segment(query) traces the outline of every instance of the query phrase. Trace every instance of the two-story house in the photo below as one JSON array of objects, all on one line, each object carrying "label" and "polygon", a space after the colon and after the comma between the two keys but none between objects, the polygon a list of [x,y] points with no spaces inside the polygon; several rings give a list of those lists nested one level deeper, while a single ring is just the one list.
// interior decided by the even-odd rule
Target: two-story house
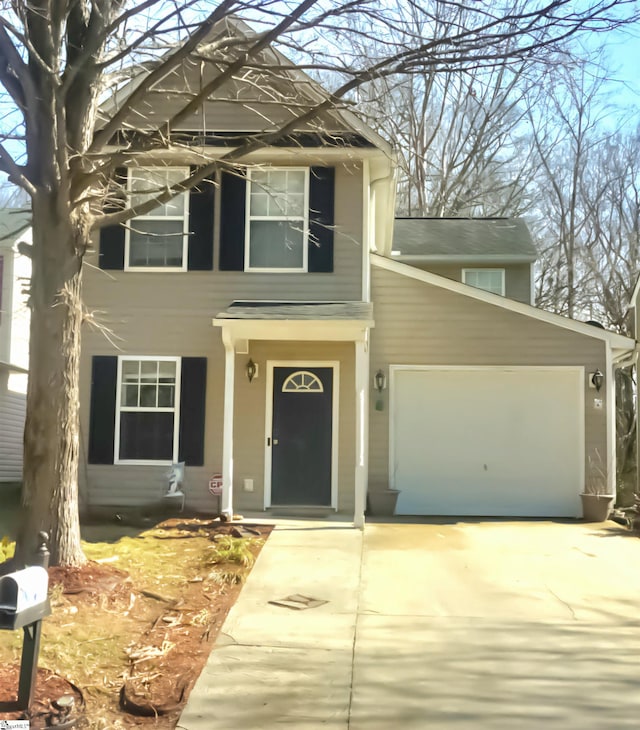
[{"label": "two-story house", "polygon": [[[537,309],[530,304],[533,249],[520,221],[477,222],[511,243],[513,259],[483,250],[454,249],[452,239],[476,235],[475,221],[396,221],[394,234],[395,167],[392,147],[347,110],[334,110],[298,127],[274,146],[262,146],[237,164],[128,225],[103,229],[85,273],[85,298],[90,311],[100,312],[107,334],[95,328],[84,330],[81,384],[81,495],[86,505],[148,505],[163,499],[168,465],[184,461],[187,506],[207,512],[215,511],[209,478],[222,473],[224,512],[319,509],[351,515],[362,525],[368,490],[399,488],[398,514],[577,516],[591,450],[607,455],[612,489],[615,434],[613,366],[633,349],[632,340]],[[233,78],[179,125],[183,151],[141,157],[118,173],[127,195],[138,201],[159,185],[183,179],[190,165],[225,157],[238,137],[274,130],[290,119],[293,93],[300,107],[316,103],[322,92],[283,57],[269,49],[273,76]],[[180,102],[184,89],[199,89],[220,69],[203,48],[198,63],[185,62],[128,120],[128,128],[156,123]]]},{"label": "two-story house", "polygon": [[30,242],[30,212],[24,210],[2,209],[0,213],[0,482],[16,482],[22,479],[23,436],[26,402],[27,376],[29,344],[29,315],[26,290],[31,271],[29,258],[19,253],[18,246],[20,242]]}]

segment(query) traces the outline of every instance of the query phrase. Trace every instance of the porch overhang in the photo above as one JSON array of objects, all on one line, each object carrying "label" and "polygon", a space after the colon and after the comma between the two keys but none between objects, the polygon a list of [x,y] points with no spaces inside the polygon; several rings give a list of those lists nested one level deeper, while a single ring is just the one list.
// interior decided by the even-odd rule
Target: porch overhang
[{"label": "porch overhang", "polygon": [[213,326],[222,328],[225,341],[240,343],[252,340],[309,341],[341,341],[356,342],[366,340],[368,332],[374,325],[372,304],[359,302],[308,303],[270,302],[234,302],[228,309],[221,312],[212,320]]},{"label": "porch overhang", "polygon": [[366,498],[368,452],[368,408],[367,387],[369,376],[368,336],[370,328],[374,326],[373,304],[365,302],[290,302],[264,301],[260,302],[235,302],[212,320],[213,327],[220,327],[225,351],[225,374],[223,440],[223,491],[221,511],[230,520],[233,515],[233,446],[234,422],[234,384],[236,355],[249,353],[249,341],[315,341],[352,342],[354,347],[355,367],[355,422],[354,527],[363,528]]}]

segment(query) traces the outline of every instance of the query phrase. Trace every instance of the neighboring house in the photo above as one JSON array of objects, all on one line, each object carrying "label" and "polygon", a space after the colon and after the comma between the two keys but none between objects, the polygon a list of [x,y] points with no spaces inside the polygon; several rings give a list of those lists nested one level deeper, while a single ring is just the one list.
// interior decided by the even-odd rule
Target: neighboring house
[{"label": "neighboring house", "polygon": [[[352,515],[359,526],[363,522],[367,489],[400,488],[399,514],[577,516],[593,450],[608,456],[610,487],[614,486],[615,403],[613,367],[634,349],[632,340],[531,307],[531,268],[535,253],[525,227],[518,221],[397,221],[394,239],[395,169],[391,147],[351,113],[337,110],[293,132],[289,140],[253,153],[248,168],[227,172],[126,226],[103,229],[83,277],[88,309],[101,313],[109,338],[96,328],[84,329],[81,372],[82,495],[87,506],[144,505],[159,501],[166,490],[166,471],[171,462],[186,461],[184,488],[188,507],[213,513],[217,502],[208,489],[211,476],[222,473],[224,513],[286,508],[300,513],[320,507]],[[138,196],[146,183],[181,180],[190,164],[226,154],[229,134],[276,129],[289,113],[272,100],[290,100],[293,88],[302,101],[317,100],[322,92],[278,54],[269,51],[271,63],[281,67],[276,79],[235,79],[174,132],[199,145],[196,154],[145,161],[120,171],[131,195]],[[218,71],[214,63],[186,64],[167,79],[145,110],[149,125],[179,102],[185,86],[197,89]],[[590,375],[600,369],[605,384],[599,393],[590,387]],[[452,246],[453,241],[474,241],[472,248]]]},{"label": "neighboring house", "polygon": [[22,480],[23,437],[26,399],[29,340],[29,313],[25,291],[31,271],[29,258],[19,253],[17,244],[30,241],[30,213],[24,210],[2,209],[0,213],[0,482],[13,482]]}]

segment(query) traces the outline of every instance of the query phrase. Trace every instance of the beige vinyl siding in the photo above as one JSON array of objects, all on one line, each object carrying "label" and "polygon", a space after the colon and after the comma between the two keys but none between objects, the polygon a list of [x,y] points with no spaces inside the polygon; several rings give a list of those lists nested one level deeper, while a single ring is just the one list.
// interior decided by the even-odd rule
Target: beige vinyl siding
[{"label": "beige vinyl siding", "polygon": [[455,281],[462,282],[462,270],[466,268],[479,269],[483,268],[494,269],[505,269],[505,296],[510,299],[528,304],[531,304],[531,270],[529,264],[518,264],[502,265],[498,264],[484,265],[471,264],[441,265],[424,263],[409,263],[413,267],[436,274]]},{"label": "beige vinyl siding", "polygon": [[[207,446],[213,442],[218,432],[218,419],[222,418],[221,412],[224,383],[224,351],[219,334],[205,316],[156,317],[148,310],[134,320],[129,320],[124,330],[124,341],[119,343],[121,350],[116,350],[102,333],[88,328],[83,331],[80,383],[81,460],[79,472],[80,499],[83,507],[91,505],[135,506],[157,504],[168,488],[167,466],[143,465],[95,465],[87,462],[91,389],[91,360],[93,355],[142,355],[200,357],[207,357],[207,382],[205,424],[205,442]],[[205,451],[206,463],[211,466],[209,476],[220,469],[220,462]],[[189,467],[185,484],[190,485],[193,471]]]},{"label": "beige vinyl siding", "polygon": [[[236,398],[234,444],[234,478],[236,505],[243,509],[259,510],[263,508],[265,451],[265,424],[267,361],[307,361],[312,362],[339,361],[338,482],[338,512],[348,512],[353,510],[354,502],[355,438],[355,378],[354,369],[355,349],[353,343],[309,342],[278,342],[252,341],[250,345],[250,355],[236,357]],[[249,356],[259,365],[260,370],[258,378],[250,384],[243,369]],[[254,480],[254,493],[243,492],[243,482],[246,477]]]},{"label": "beige vinyl siding", "polygon": [[[189,505],[199,509],[213,509],[212,497],[208,493],[208,478],[221,470],[222,409],[224,386],[224,350],[219,329],[212,326],[212,319],[236,300],[339,301],[361,300],[362,291],[362,170],[360,164],[336,167],[334,272],[323,274],[278,274],[208,271],[168,273],[105,271],[99,270],[97,251],[89,256],[83,273],[85,301],[99,328],[85,323],[82,337],[81,392],[82,464],[79,477],[83,504],[128,506],[156,502],[166,490],[166,466],[86,465],[89,422],[91,355],[153,355],[206,357],[208,361],[206,421],[206,459],[204,468],[187,468],[186,485]],[[237,508],[262,507],[263,473],[257,473],[254,493],[239,493]],[[236,473],[240,479],[257,471],[253,462],[244,468],[240,452],[236,450]],[[347,489],[353,490],[353,458],[341,449],[340,476],[350,471],[345,465],[351,457],[351,470]],[[339,359],[323,353],[329,349],[315,345],[313,359]],[[346,495],[340,486],[340,508],[353,502],[353,495]],[[217,228],[214,239],[214,266],[217,267],[219,246]],[[306,353],[307,345],[288,346],[286,352]],[[349,382],[349,370],[345,369],[340,382]],[[240,371],[237,382],[241,392],[244,374]],[[260,379],[251,393],[264,386],[264,379]],[[262,462],[264,451],[251,457]],[[239,369],[247,359],[238,355]],[[340,418],[352,418],[348,410]],[[250,418],[249,428],[258,427]],[[236,420],[236,429],[242,421],[241,417]],[[264,428],[264,414],[259,426]]]},{"label": "beige vinyl siding", "polygon": [[[262,74],[247,81],[237,78],[228,80],[218,89],[193,113],[171,128],[177,130],[199,131],[205,128],[214,131],[253,132],[277,130],[302,114],[301,107],[290,101],[297,98],[299,104],[306,101],[299,96],[310,88],[307,83],[291,83],[281,74],[279,79],[266,77]],[[185,107],[185,92],[197,93],[218,74],[216,66],[210,63],[195,64],[191,61],[185,61],[180,68],[165,77],[151,90],[128,117],[136,128],[155,128],[164,124]],[[329,110],[320,114],[310,122],[296,125],[296,131],[334,131],[339,128],[336,118]]]},{"label": "beige vinyl siding", "polygon": [[[371,334],[371,372],[381,368],[388,372],[389,364],[406,365],[584,366],[585,372],[585,460],[597,448],[601,454],[606,453],[606,395],[603,389],[599,395],[605,401],[602,409],[596,410],[593,406],[594,391],[587,388],[586,374],[598,368],[606,370],[604,342],[426,284],[392,272],[372,267],[372,292],[375,305],[374,314],[376,325]],[[373,410],[375,396],[371,399],[369,487],[379,487],[388,485],[389,425],[388,391],[384,391],[385,411]]]},{"label": "beige vinyl siding", "polygon": [[23,448],[23,437],[26,402],[26,396],[19,393],[14,393],[8,390],[8,382],[9,374],[5,371],[0,370],[0,430],[2,434],[0,438],[0,482],[17,481],[22,480]]},{"label": "beige vinyl siding", "polygon": [[[219,271],[158,273],[146,272],[99,271],[97,249],[86,258],[90,265],[84,269],[84,292],[89,306],[104,311],[112,324],[116,335],[120,335],[118,323],[149,308],[162,316],[174,314],[178,317],[194,314],[213,317],[235,300],[348,301],[362,300],[362,245],[363,197],[362,166],[358,164],[336,165],[335,188],[334,269],[332,273],[272,273]],[[219,229],[216,223],[214,233],[214,269],[218,268],[219,248]],[[220,221],[220,199],[217,195],[215,221]]]},{"label": "beige vinyl siding", "polygon": [[[216,285],[224,286],[232,294],[233,299],[270,299],[320,301],[354,301],[362,299],[362,264],[363,260],[362,237],[363,207],[362,166],[353,164],[345,165],[338,164],[335,168],[335,214],[333,273],[284,273],[280,274],[253,272],[216,272],[223,280],[216,279]],[[216,225],[214,267],[218,266],[219,229]],[[216,220],[220,221],[220,201],[218,195],[216,206]],[[281,164],[295,164],[295,157]]]},{"label": "beige vinyl siding", "polygon": [[[354,503],[355,435],[355,406],[354,345],[350,343],[287,343],[251,341],[249,355],[236,355],[234,427],[234,507],[236,511],[263,510],[264,488],[266,382],[267,360],[340,361],[340,393],[338,467],[339,512],[351,512]],[[171,336],[165,337],[151,325],[147,327],[148,335],[140,338],[135,354],[153,354],[208,357],[207,378],[205,436],[205,463],[203,467],[187,467],[185,481],[188,507],[205,512],[214,512],[217,506],[216,499],[208,491],[209,477],[222,471],[222,441],[224,386],[224,351],[220,339],[220,331],[209,323],[206,331],[195,330],[180,337],[173,325],[169,324]],[[85,505],[100,506],[110,505],[123,507],[156,504],[167,490],[166,466],[85,465],[80,470],[81,493]],[[90,360],[87,350],[91,349],[93,354],[117,354],[114,350],[93,338],[83,357],[81,384],[81,412],[83,459],[87,452],[90,391]],[[246,376],[245,367],[249,356],[259,365],[259,376],[250,384]],[[254,492],[245,492],[242,486],[246,477],[254,480]]]}]

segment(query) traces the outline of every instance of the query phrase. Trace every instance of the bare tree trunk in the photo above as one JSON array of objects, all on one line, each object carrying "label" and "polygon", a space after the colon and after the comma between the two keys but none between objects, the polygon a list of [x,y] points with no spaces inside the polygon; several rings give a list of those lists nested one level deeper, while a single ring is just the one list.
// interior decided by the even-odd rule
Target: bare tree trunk
[{"label": "bare tree trunk", "polygon": [[50,534],[51,564],[80,565],[86,561],[80,542],[77,477],[79,438],[79,378],[80,332],[82,319],[81,286],[81,253],[85,248],[85,234],[80,225],[74,230],[74,218],[60,215],[54,195],[45,194],[33,200],[33,268],[30,293],[31,315],[30,342],[30,368],[24,441],[23,518],[18,541],[18,562],[24,561],[34,549],[38,531],[45,530]]}]

